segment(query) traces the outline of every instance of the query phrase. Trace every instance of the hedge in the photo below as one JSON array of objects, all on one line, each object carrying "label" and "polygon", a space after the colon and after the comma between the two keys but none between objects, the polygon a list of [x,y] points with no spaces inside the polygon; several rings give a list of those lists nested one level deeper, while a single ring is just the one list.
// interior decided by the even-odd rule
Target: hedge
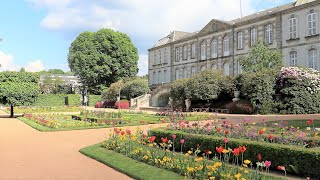
[{"label": "hedge", "polygon": [[[233,148],[241,146],[246,146],[248,150],[244,154],[244,159],[249,159],[255,164],[257,158],[257,154],[262,154],[262,160],[268,160],[272,162],[271,169],[276,169],[278,165],[283,165],[287,168],[289,172],[294,173],[293,169],[298,169],[297,175],[305,177],[320,178],[320,173],[319,169],[320,165],[320,149],[314,148],[310,149],[294,146],[266,143],[247,140],[242,139],[238,139],[228,138],[228,147]],[[215,150],[215,147],[224,146],[222,137],[217,137],[206,135],[191,134],[180,131],[171,131],[163,129],[157,129],[153,130],[149,130],[149,134],[157,137],[156,141],[159,142],[161,141],[160,137],[168,137],[170,140],[172,134],[176,134],[178,139],[184,138],[186,143],[185,142],[183,149],[185,151],[197,147],[197,144],[200,144],[202,150],[208,149],[209,150]],[[175,140],[175,147],[180,147],[179,140]],[[295,168],[289,168],[290,166]]]},{"label": "hedge", "polygon": [[[64,106],[65,101],[64,100],[65,97],[68,96],[69,105],[72,106],[79,106],[81,105],[80,98],[81,95],[79,94],[42,94],[40,95],[39,95],[34,104],[31,105],[36,106]],[[101,100],[101,96],[99,95],[89,95],[89,106],[95,106],[96,102]]]}]

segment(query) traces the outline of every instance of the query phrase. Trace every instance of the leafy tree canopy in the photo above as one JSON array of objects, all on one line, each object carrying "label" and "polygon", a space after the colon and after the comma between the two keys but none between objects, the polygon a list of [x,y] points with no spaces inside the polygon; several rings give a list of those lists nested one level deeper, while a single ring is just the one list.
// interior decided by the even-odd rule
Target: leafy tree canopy
[{"label": "leafy tree canopy", "polygon": [[244,72],[257,72],[262,70],[275,69],[279,70],[281,68],[282,64],[282,56],[280,52],[277,50],[267,48],[269,47],[263,42],[257,42],[250,51],[248,55],[241,58],[240,59],[240,63],[243,68]]},{"label": "leafy tree canopy", "polygon": [[107,86],[123,77],[132,77],[136,75],[138,71],[137,65],[139,57],[138,56],[138,51],[132,42],[129,36],[123,33],[114,31],[109,29],[102,29],[97,32],[83,32],[73,41],[69,49],[68,60],[69,66],[72,72],[79,76],[82,82],[89,87],[89,91],[92,93],[99,94],[104,87]]},{"label": "leafy tree canopy", "polygon": [[0,75],[0,102],[4,104],[9,104],[11,107],[11,117],[13,117],[13,107],[15,106],[24,105],[28,105],[32,104],[39,93],[39,87],[38,85],[39,77],[37,73],[19,72],[12,72],[6,71],[8,72],[1,72]]}]

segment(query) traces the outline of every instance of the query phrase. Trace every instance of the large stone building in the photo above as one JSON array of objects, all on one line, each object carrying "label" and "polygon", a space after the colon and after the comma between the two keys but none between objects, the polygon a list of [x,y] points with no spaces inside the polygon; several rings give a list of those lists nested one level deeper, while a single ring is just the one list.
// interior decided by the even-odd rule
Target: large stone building
[{"label": "large stone building", "polygon": [[200,31],[191,33],[178,31],[174,31],[164,38],[159,40],[154,47],[149,49],[149,85],[153,87],[162,84],[171,82],[177,79],[190,77],[199,72],[209,68],[214,69],[221,69],[227,75],[236,75],[241,73],[241,67],[238,58],[248,53],[254,43],[258,41],[263,41],[271,48],[279,49],[283,54],[283,64],[286,66],[301,66],[308,67],[320,70],[320,35],[320,0],[298,0],[298,1],[270,9],[241,18],[230,21],[226,21],[213,19]]}]

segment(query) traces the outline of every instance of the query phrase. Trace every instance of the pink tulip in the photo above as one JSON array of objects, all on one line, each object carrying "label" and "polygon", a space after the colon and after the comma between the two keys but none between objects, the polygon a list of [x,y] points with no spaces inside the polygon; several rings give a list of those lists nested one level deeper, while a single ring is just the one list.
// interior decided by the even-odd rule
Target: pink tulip
[{"label": "pink tulip", "polygon": [[172,136],[173,139],[176,139],[177,136],[174,134]]},{"label": "pink tulip", "polygon": [[264,163],[267,168],[269,168],[271,165],[271,161],[267,161],[267,159]]},{"label": "pink tulip", "polygon": [[180,143],[183,144],[185,143],[185,140],[184,139],[180,139]]},{"label": "pink tulip", "polygon": [[226,138],[225,137],[223,141],[226,145],[228,143],[228,139]]}]

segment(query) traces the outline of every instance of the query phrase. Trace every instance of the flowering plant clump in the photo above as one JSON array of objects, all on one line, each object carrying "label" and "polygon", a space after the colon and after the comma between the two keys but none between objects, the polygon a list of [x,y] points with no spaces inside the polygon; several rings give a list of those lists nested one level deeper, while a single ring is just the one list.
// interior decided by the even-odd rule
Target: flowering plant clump
[{"label": "flowering plant clump", "polygon": [[245,120],[245,122],[240,122],[236,124],[230,123],[226,120],[217,120],[204,121],[198,122],[180,121],[175,124],[170,124],[167,129],[170,130],[178,130],[189,133],[211,135],[223,138],[223,143],[226,145],[228,142],[228,138],[242,139],[246,139],[268,143],[272,143],[290,145],[298,146],[302,147],[311,148],[319,147],[320,145],[319,133],[314,126],[314,120],[309,120],[305,123],[309,126],[313,126],[305,129],[301,129],[298,127],[289,126],[287,121],[281,121],[274,123],[267,123],[265,119],[258,123],[251,122],[250,120]]},{"label": "flowering plant clump", "polygon": [[278,77],[278,79],[281,87],[282,86],[283,86],[286,78],[295,78],[301,81],[307,80],[311,80],[309,82],[309,86],[308,90],[311,94],[315,93],[320,92],[320,72],[311,68],[290,67],[289,67],[282,67],[282,68]]},{"label": "flowering plant clump", "polygon": [[[206,150],[202,151],[200,145],[197,145],[196,149],[190,149],[185,154],[181,153],[175,153],[172,144],[172,142],[176,140],[182,144],[186,143],[184,139],[179,139],[174,134],[169,137],[160,137],[152,136],[148,137],[142,132],[140,128],[137,128],[136,133],[132,133],[127,130],[119,128],[114,128],[113,132],[109,132],[109,139],[104,142],[102,146],[108,149],[122,154],[147,164],[151,165],[178,173],[188,178],[197,179],[265,179],[265,176],[258,172],[250,171],[247,167],[234,166],[230,166],[223,161],[219,160],[217,156],[212,156],[213,152],[223,153],[223,151],[229,151],[225,155],[225,158],[231,158],[231,154],[227,155],[230,151],[218,146],[217,151],[213,150]],[[236,147],[232,152],[234,157],[238,157],[241,152],[244,152],[244,146],[240,147]],[[160,143],[156,143],[156,139],[158,139]],[[199,154],[200,152],[204,152],[203,154]]]}]

